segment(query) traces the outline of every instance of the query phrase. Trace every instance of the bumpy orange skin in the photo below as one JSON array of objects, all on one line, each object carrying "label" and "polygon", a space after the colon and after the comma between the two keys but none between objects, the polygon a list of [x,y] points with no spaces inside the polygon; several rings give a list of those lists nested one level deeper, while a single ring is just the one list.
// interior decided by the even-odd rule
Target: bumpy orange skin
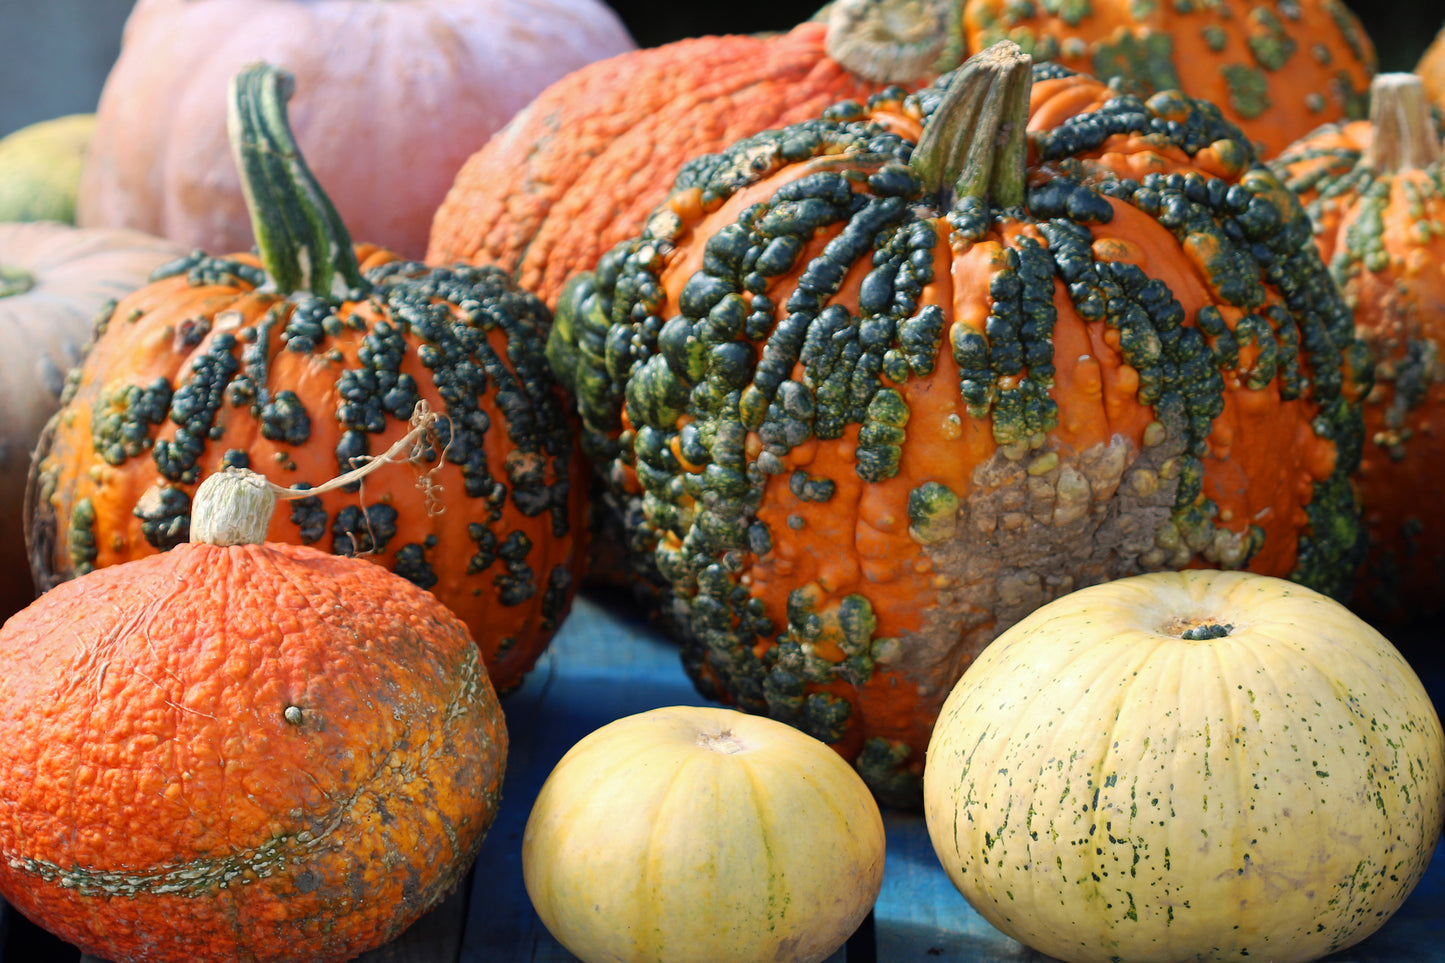
[{"label": "bumpy orange skin", "polygon": [[[158,492],[193,492],[198,480],[222,468],[229,451],[245,452],[249,467],[283,486],[320,484],[344,471],[335,452],[345,430],[338,417],[341,373],[363,368],[358,356],[370,331],[395,319],[374,299],[346,302],[336,314],[349,324],[319,340],[315,351],[288,351],[280,338],[294,303],[236,278],[194,286],[182,275],[154,282],[124,299],[73,375],[69,394],[43,437],[32,475],[28,522],[33,572],[43,589],[88,570],[150,555],[162,550],[147,537],[143,506]],[[307,534],[293,512],[284,508],[274,517],[267,539],[338,551],[336,523],[340,513],[386,506],[395,511],[395,531],[382,550],[362,552],[360,557],[402,571],[403,550],[425,558],[431,591],[466,623],[500,692],[515,686],[547,645],[568,609],[585,551],[585,468],[580,457],[517,451],[510,434],[518,412],[499,408],[496,377],[475,405],[490,421],[483,442],[485,465],[507,491],[503,499],[468,496],[459,462],[473,454],[453,445],[439,463],[382,466],[352,491],[340,490],[319,496],[326,522],[324,532]],[[172,418],[147,426],[143,448],[117,465],[101,455],[96,423],[116,413],[116,388],[166,382],[177,389],[196,378],[192,363],[213,353],[217,337],[246,328],[263,329],[268,312],[280,315],[265,344],[267,391],[293,390],[310,415],[310,433],[302,444],[266,437],[254,406],[223,401],[195,464],[199,474],[190,482],[164,478],[153,455],[158,445],[175,440],[178,426]],[[414,379],[419,397],[445,418],[449,414],[434,371],[421,362],[417,335],[407,331],[400,372]],[[531,515],[518,507],[518,479],[525,476],[549,485],[565,503]],[[501,556],[481,565],[475,525],[485,527],[499,544],[511,538],[530,547],[515,565]],[[369,435],[371,455],[378,455],[407,431],[407,421],[387,416],[384,431]],[[374,245],[357,248],[364,271],[397,260]],[[530,593],[505,594],[501,580],[511,578],[530,582]],[[493,328],[487,342],[506,360],[509,339]],[[228,352],[237,358],[261,344],[242,341]],[[523,413],[538,425],[552,417],[535,410]],[[94,517],[88,533],[77,522],[86,512]],[[233,262],[256,265],[255,257],[238,254]],[[364,521],[352,546],[369,538]],[[92,539],[93,557],[76,555]]]},{"label": "bumpy orange skin", "polygon": [[963,5],[966,48],[974,53],[1003,38],[1014,40],[1040,60],[1051,60],[1100,79],[1123,78],[1126,88],[1143,95],[1164,89],[1179,89],[1194,97],[1213,102],[1270,156],[1321,124],[1364,116],[1367,89],[1378,65],[1373,45],[1358,19],[1341,0],[1300,0],[1288,4],[1272,0],[1218,0],[1206,3],[1139,3],[1134,0],[1096,0],[1083,4],[1021,4],[1006,0],[968,0]]},{"label": "bumpy orange skin", "polygon": [[650,210],[667,197],[679,168],[691,157],[720,149],[751,133],[809,118],[836,101],[867,96],[885,85],[863,80],[829,57],[824,47],[826,25],[808,21],[783,34],[766,36],[736,35],[687,39],[617,55],[581,68],[552,84],[464,163],[434,219],[427,252],[429,263],[494,263],[512,272],[520,284],[552,306],[570,274],[593,267],[604,251],[638,232]]},{"label": "bumpy orange skin", "polygon": [[182,546],[160,555],[97,571],[56,588],[7,622],[0,634],[0,736],[6,748],[0,762],[0,893],[27,916],[87,952],[114,961],[343,961],[391,939],[443,897],[470,865],[497,810],[508,737],[498,700],[464,626],[425,592],[371,564],[298,546]]},{"label": "bumpy orange skin", "polygon": [[1431,226],[1445,222],[1445,162],[1359,178],[1356,171],[1375,134],[1371,122],[1326,126],[1295,143],[1279,157],[1277,167],[1298,192],[1316,226],[1315,242],[1353,311],[1359,336],[1371,346],[1375,359],[1375,384],[1364,404],[1365,439],[1357,481],[1371,544],[1351,606],[1373,618],[1400,621],[1441,612],[1440,586],[1445,583],[1445,517],[1439,509],[1441,477],[1445,477],[1445,311],[1445,236]]}]

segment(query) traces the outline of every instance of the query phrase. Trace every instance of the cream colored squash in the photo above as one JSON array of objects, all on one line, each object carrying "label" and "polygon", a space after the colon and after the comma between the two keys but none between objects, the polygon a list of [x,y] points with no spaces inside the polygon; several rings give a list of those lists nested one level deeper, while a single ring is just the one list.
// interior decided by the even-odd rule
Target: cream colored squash
[{"label": "cream colored squash", "polygon": [[1139,576],[1086,588],[1044,606],[1001,635],[966,672],[944,705],[929,746],[924,775],[925,814],[932,843],[951,880],[979,913],[1008,935],[1065,961],[1310,960],[1353,944],[1378,929],[1422,877],[1441,832],[1445,800],[1445,741],[1439,717],[1417,676],[1388,641],[1335,601],[1289,582],[1246,573],[1187,571]]},{"label": "cream colored squash", "polygon": [[712,707],[673,707],[649,711],[610,723],[582,739],[557,763],[536,800],[524,834],[522,853],[525,887],[542,922],[565,947],[586,963],[646,961],[725,963],[766,960],[790,963],[824,960],[843,945],[871,909],[882,883],[885,833],[878,807],[857,773],[826,745],[775,720]]}]

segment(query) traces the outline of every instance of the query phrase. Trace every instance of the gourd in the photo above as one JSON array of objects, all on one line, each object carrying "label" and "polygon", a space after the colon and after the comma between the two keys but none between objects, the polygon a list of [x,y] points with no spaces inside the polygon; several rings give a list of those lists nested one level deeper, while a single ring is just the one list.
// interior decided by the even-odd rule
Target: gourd
[{"label": "gourd", "polygon": [[81,169],[95,125],[95,114],[81,113],[36,122],[14,131],[0,139],[0,222],[49,220],[73,224]]},{"label": "gourd", "polygon": [[943,706],[928,752],[924,781],[926,825],[942,867],[974,908],[1005,933],[1060,961],[1313,959],[1352,945],[1382,926],[1419,881],[1440,838],[1445,808],[1445,734],[1429,696],[1406,661],[1386,639],[1340,604],[1294,583],[1241,572],[1190,571],[1143,575],[1085,588],[1042,607],[1001,635],[966,671]]},{"label": "gourd", "polygon": [[1426,93],[1431,102],[1445,109],[1445,27],[1442,27],[1422,53],[1414,69],[1415,73],[1420,76]]},{"label": "gourd", "polygon": [[722,708],[677,706],[652,710],[611,722],[583,738],[567,752],[545,781],[531,810],[522,841],[522,869],[527,892],[542,922],[565,947],[585,962],[749,963],[759,960],[817,963],[839,949],[867,915],[880,891],[884,862],[884,828],[878,807],[857,774],[823,744],[784,724]]},{"label": "gourd", "polygon": [[172,264],[156,280],[120,301],[70,380],[60,409],[45,428],[31,472],[26,520],[32,571],[42,590],[90,570],[170,549],[185,540],[195,485],[224,466],[248,467],[289,488],[311,487],[361,462],[401,436],[418,399],[442,414],[432,487],[420,492],[403,466],[383,466],[355,492],[331,492],[298,501],[272,521],[268,538],[369,558],[433,592],[468,624],[499,690],[514,686],[539,655],[569,609],[583,547],[586,479],[565,397],[551,376],[541,349],[550,318],[545,306],[492,267],[429,268],[370,245],[355,246],[296,148],[285,110],[293,79],[270,65],[256,64],[239,74],[231,100],[236,147],[260,241],[260,255],[192,256]]},{"label": "gourd", "polygon": [[1286,3],[1233,0],[1204,3],[1138,3],[1131,0],[1092,0],[1087,4],[1017,3],[1010,0],[967,0],[963,4],[963,30],[967,50],[977,51],[1000,39],[1012,39],[1039,60],[1051,60],[1143,96],[1171,88],[1213,103],[1270,157],[1322,124],[1365,117],[1368,89],[1377,67],[1374,45],[1359,20],[1341,0],[1302,0]]},{"label": "gourd", "polygon": [[548,84],[585,63],[635,48],[616,13],[600,0],[286,0],[258,5],[250,0],[138,0],[126,22],[121,48],[100,95],[94,136],[79,190],[78,223],[89,226],[125,226],[172,238],[184,247],[214,252],[246,251],[254,242],[237,172],[230,166],[224,105],[228,79],[250,61],[264,58],[297,76],[299,95],[293,110],[296,136],[318,179],[355,235],[411,258],[422,257],[432,216],[464,159]]},{"label": "gourd", "polygon": [[1349,479],[1361,447],[1359,401],[1369,374],[1347,310],[1308,238],[1310,227],[1296,200],[1210,105],[1170,91],[1143,101],[1051,64],[1036,67],[1006,41],[974,57],[937,87],[834,107],[818,119],[759,135],[687,165],[641,236],[617,246],[563,290],[547,347],[555,372],[577,394],[584,440],[641,581],[656,588],[659,623],[680,641],[684,665],[704,694],[796,725],[853,759],[876,793],[915,805],[924,749],[939,705],[970,660],[998,633],[1046,601],[1087,584],[1152,570],[1209,565],[1290,577],[1332,594],[1346,594],[1364,541]]},{"label": "gourd", "polygon": [[[0,894],[28,917],[84,951],[111,961],[341,961],[388,942],[442,898],[469,868],[497,811],[508,743],[501,707],[467,628],[428,592],[377,565],[297,545],[262,542],[278,493],[260,475],[230,468],[208,476],[197,492],[191,541],[168,552],[103,568],[56,587],[0,628],[0,734],[6,745],[0,776],[6,811],[0,826]],[[414,433],[358,473],[375,470],[413,443]]]},{"label": "gourd", "polygon": [[1445,517],[1438,509],[1439,478],[1445,470],[1445,365],[1440,358],[1445,329],[1445,242],[1431,226],[1445,220],[1445,153],[1418,75],[1388,72],[1374,80],[1371,120],[1322,127],[1288,148],[1273,165],[1283,181],[1300,196],[1315,227],[1315,242],[1354,315],[1356,328],[1375,358],[1374,387],[1364,403],[1365,438],[1357,481],[1371,547],[1351,605],[1374,618],[1395,622],[1439,613],[1445,574]]},{"label": "gourd", "polygon": [[23,502],[31,455],[45,423],[58,406],[67,370],[80,358],[96,316],[118,298],[144,285],[153,269],[181,253],[170,242],[134,231],[77,228],[54,222],[0,223],[0,407],[6,424],[0,432],[0,572],[0,622],[31,601],[35,594],[24,549]]},{"label": "gourd", "polygon": [[820,17],[780,34],[697,37],[623,53],[580,68],[550,85],[465,161],[436,212],[428,242],[427,261],[499,264],[522,284],[552,306],[565,280],[578,270],[590,269],[611,246],[636,234],[686,159],[725,147],[744,136],[811,117],[835,101],[863,97],[893,83],[915,88],[959,60],[951,31],[953,0],[835,0]]}]

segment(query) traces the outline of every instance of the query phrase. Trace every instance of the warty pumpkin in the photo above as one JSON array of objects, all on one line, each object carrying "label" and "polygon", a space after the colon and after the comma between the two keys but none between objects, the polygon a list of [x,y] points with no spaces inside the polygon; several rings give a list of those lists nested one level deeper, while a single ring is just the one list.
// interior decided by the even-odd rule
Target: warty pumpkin
[{"label": "warty pumpkin", "polygon": [[1445,514],[1439,509],[1439,480],[1445,472],[1445,309],[1445,243],[1438,226],[1445,221],[1445,151],[1419,76],[1390,72],[1375,79],[1370,120],[1322,127],[1289,147],[1274,163],[1283,181],[1300,196],[1315,226],[1315,242],[1354,315],[1358,335],[1370,346],[1375,360],[1374,388],[1364,402],[1365,439],[1357,481],[1371,546],[1353,603],[1357,610],[1391,622],[1429,616],[1442,610],[1441,587],[1445,585]]},{"label": "warty pumpkin", "polygon": [[648,213],[665,198],[678,169],[691,157],[726,147],[744,136],[811,117],[838,100],[864,97],[894,83],[914,89],[958,62],[954,0],[835,0],[821,17],[780,34],[694,37],[614,56],[579,69],[553,83],[465,161],[435,214],[426,255],[430,263],[493,263],[511,272],[521,285],[552,305],[564,282],[576,271],[592,268],[605,250],[639,232]]},{"label": "warty pumpkin", "polygon": [[384,944],[439,901],[470,867],[499,804],[508,743],[501,707],[467,628],[430,593],[372,563],[293,544],[261,544],[277,496],[261,475],[230,467],[207,477],[196,494],[193,540],[170,551],[94,571],[53,589],[0,628],[0,737],[7,748],[0,766],[0,892],[13,906],[58,936],[113,963],[220,961],[341,961]]},{"label": "warty pumpkin", "polygon": [[531,809],[522,841],[522,871],[529,898],[547,929],[584,963],[758,963],[820,963],[841,948],[871,910],[881,888],[885,853],[884,825],[877,804],[855,771],[822,743],[780,722],[719,707],[671,706],[631,715],[598,728],[569,749],[546,779]]},{"label": "warty pumpkin", "polygon": [[464,160],[549,83],[583,65],[636,47],[617,15],[601,0],[276,0],[138,0],[126,22],[119,56],[106,79],[96,111],[96,128],[80,185],[77,218],[81,225],[134,227],[209,252],[245,251],[253,244],[251,226],[236,171],[229,164],[224,98],[229,77],[251,60],[266,59],[297,76],[299,95],[293,109],[296,135],[319,180],[355,234],[412,259],[423,256],[432,215]]},{"label": "warty pumpkin", "polygon": [[1363,540],[1348,476],[1360,457],[1360,396],[1369,373],[1343,303],[1312,245],[1301,207],[1212,106],[1171,91],[1142,101],[1054,65],[1040,65],[1032,85],[1028,57],[1003,41],[925,91],[837,105],[820,118],[756,136],[689,164],[645,231],[572,280],[560,298],[547,350],[557,373],[577,394],[587,450],[607,487],[642,577],[657,585],[660,620],[682,641],[684,665],[705,694],[793,723],[853,759],[876,792],[913,801],[936,708],[970,660],[1000,631],[1047,600],[1089,583],[1157,569],[1214,566],[1289,576],[1334,594],[1347,593]]},{"label": "warty pumpkin", "polygon": [[152,270],[182,253],[168,241],[130,230],[79,229],[57,222],[0,223],[0,407],[6,424],[0,430],[0,590],[0,621],[29,603],[35,595],[24,548],[23,503],[31,456],[47,419],[57,410],[67,371],[81,358],[97,316],[109,310],[117,299],[145,285]]},{"label": "warty pumpkin", "polygon": [[1094,0],[1077,4],[1017,2],[1013,0],[963,0],[963,30],[967,50],[977,51],[1002,38],[1015,41],[1039,60],[1051,60],[1143,96],[1172,88],[1213,103],[1271,157],[1321,124],[1365,117],[1368,86],[1378,66],[1369,34],[1343,0],[1211,0],[1207,2],[1141,3],[1136,0]]},{"label": "warty pumpkin", "polygon": [[33,574],[42,589],[84,572],[171,548],[185,540],[194,485],[225,465],[249,467],[290,488],[314,485],[386,446],[404,431],[414,403],[423,399],[443,416],[433,489],[418,492],[405,466],[386,466],[355,489],[300,501],[273,521],[268,538],[368,557],[430,590],[463,619],[481,647],[494,683],[502,690],[516,684],[543,649],[569,608],[583,547],[586,473],[576,448],[574,421],[541,353],[550,312],[493,267],[428,268],[370,245],[355,246],[296,148],[285,114],[291,76],[261,63],[239,74],[231,103],[238,157],[260,240],[260,256],[187,256],[117,305],[68,383],[60,409],[44,431],[29,482],[27,528]]},{"label": "warty pumpkin", "polygon": [[948,877],[991,924],[1050,957],[1074,963],[1119,961],[1311,961],[1359,942],[1386,922],[1424,875],[1445,821],[1445,734],[1425,687],[1391,643],[1337,602],[1290,582],[1247,573],[1189,571],[1141,575],[1087,588],[1051,602],[1003,633],[967,670],[945,702],[928,749],[924,783],[927,830]]}]

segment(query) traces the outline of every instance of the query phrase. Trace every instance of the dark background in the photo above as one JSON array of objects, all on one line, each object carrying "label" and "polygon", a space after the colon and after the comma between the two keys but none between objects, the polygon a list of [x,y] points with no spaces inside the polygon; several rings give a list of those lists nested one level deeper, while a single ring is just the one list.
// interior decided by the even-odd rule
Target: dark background
[{"label": "dark background", "polygon": [[[122,26],[134,0],[0,0],[0,136],[34,121],[93,110],[106,74],[117,53]],[[688,36],[726,32],[743,33],[785,29],[811,16],[823,0],[738,0],[661,4],[654,0],[610,0],[640,46],[651,46]],[[1364,23],[1379,52],[1382,70],[1410,70],[1445,20],[1445,3],[1440,0],[1346,0]]]}]

